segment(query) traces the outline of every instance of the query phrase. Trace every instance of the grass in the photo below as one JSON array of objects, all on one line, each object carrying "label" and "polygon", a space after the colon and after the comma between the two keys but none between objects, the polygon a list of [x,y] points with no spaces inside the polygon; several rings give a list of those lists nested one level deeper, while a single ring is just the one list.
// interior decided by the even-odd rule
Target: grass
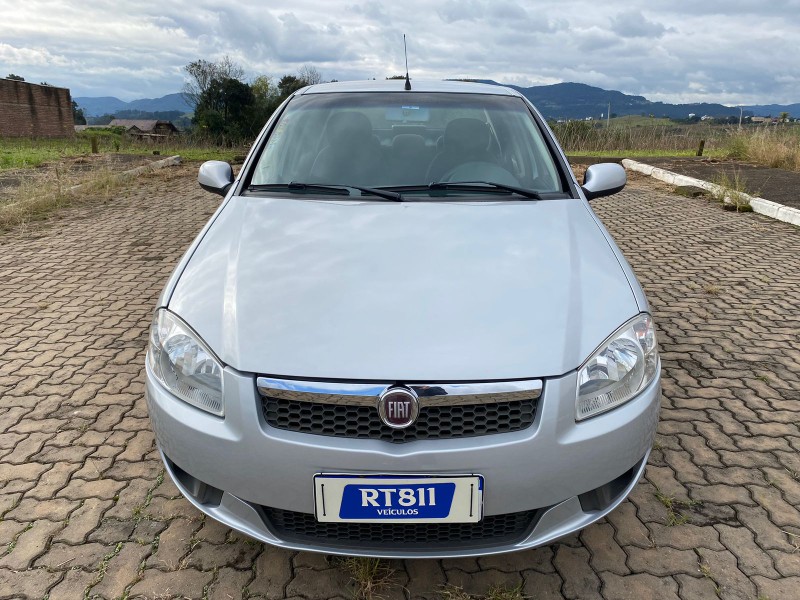
[{"label": "grass", "polygon": [[661,157],[688,157],[695,156],[701,140],[705,140],[704,157],[735,159],[769,167],[800,171],[800,124],[788,124],[759,126],[751,125],[740,128],[734,126],[697,124],[678,124],[667,120],[638,117],[625,117],[612,119],[610,128],[604,122],[571,121],[552,125],[552,129],[567,154],[575,156],[605,156],[654,158]]},{"label": "grass", "polygon": [[679,509],[689,508],[700,504],[700,502],[694,501],[682,501],[666,495],[658,490],[655,493],[656,498],[664,505],[667,510],[666,525],[669,527],[680,525],[690,522],[690,517],[682,513]]},{"label": "grass", "polygon": [[712,583],[715,589],[715,592],[719,597],[721,593],[721,589],[712,572],[710,566],[706,561],[702,553],[699,549],[695,549],[698,561],[698,569],[702,575]]},{"label": "grass", "polygon": [[794,548],[793,553],[800,551],[800,535],[789,532],[785,530],[780,531],[790,538],[790,541]]},{"label": "grass", "polygon": [[179,154],[186,160],[224,160],[230,162],[234,157],[243,153],[243,148],[222,148],[202,140],[184,136],[174,136],[162,142],[148,142],[111,132],[88,133],[84,131],[71,138],[0,138],[0,171],[15,168],[31,168],[67,157],[73,157],[91,154],[91,137],[97,140],[99,152],[140,155],[151,155],[156,152],[165,157]]},{"label": "grass", "polygon": [[608,127],[598,122],[571,121],[566,123],[555,124],[552,128],[557,138],[568,154],[595,156],[602,155],[641,156],[691,156],[695,154],[701,140],[706,140],[706,147],[710,154],[720,155],[721,148],[713,141],[720,135],[720,131],[709,126],[701,125],[658,124],[638,125],[629,125],[619,124]]},{"label": "grass", "polygon": [[394,572],[385,562],[378,558],[358,557],[347,557],[341,560],[340,566],[350,577],[354,584],[355,588],[353,593],[356,600],[372,600],[382,598],[381,593],[385,591],[392,583]]},{"label": "grass", "polygon": [[719,202],[727,210],[734,210],[737,212],[752,212],[749,196],[746,179],[739,169],[734,169],[730,175],[728,172],[723,172],[712,181],[718,186],[716,191],[712,192],[712,197]]},{"label": "grass", "polygon": [[[109,169],[102,169],[87,174],[82,178],[68,177],[57,168],[45,176],[29,180],[23,178],[11,202],[0,202],[0,233],[13,227],[45,219],[54,211],[86,197],[108,199],[113,191],[123,184]],[[69,187],[78,183],[85,184],[78,195],[69,191]]]},{"label": "grass", "polygon": [[731,135],[726,146],[726,155],[730,158],[739,159],[774,168],[780,168],[793,171],[800,171],[800,126],[793,124],[788,126],[772,126],[760,127],[750,131],[736,132]]},{"label": "grass", "polygon": [[526,600],[527,597],[522,594],[522,585],[513,588],[509,588],[502,586],[493,586],[485,596],[476,596],[466,593],[462,588],[451,585],[445,585],[439,590],[438,595],[444,600]]}]

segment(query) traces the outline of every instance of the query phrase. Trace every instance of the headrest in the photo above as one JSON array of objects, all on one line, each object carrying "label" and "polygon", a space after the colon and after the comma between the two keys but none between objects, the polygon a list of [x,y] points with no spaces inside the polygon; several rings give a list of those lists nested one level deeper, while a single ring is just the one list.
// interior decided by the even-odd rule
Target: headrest
[{"label": "headrest", "polygon": [[447,149],[456,149],[464,151],[473,150],[484,150],[488,148],[490,137],[490,132],[487,124],[478,119],[466,118],[459,118],[451,121],[446,125],[444,136],[444,147]]},{"label": "headrest", "polygon": [[370,139],[372,135],[372,127],[368,118],[362,113],[354,111],[344,111],[335,113],[329,118],[326,131],[326,137],[328,141],[334,143],[340,140],[345,140],[349,142],[356,141],[365,141]]}]

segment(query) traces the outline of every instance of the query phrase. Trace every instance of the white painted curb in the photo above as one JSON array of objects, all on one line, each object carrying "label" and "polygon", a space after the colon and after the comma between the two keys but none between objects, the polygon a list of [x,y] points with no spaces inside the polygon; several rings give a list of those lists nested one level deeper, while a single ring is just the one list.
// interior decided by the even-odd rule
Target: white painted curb
[{"label": "white painted curb", "polygon": [[[721,193],[722,188],[715,184],[702,180],[679,174],[629,159],[622,159],[622,165],[627,169],[644,174],[676,186],[695,186],[717,194]],[[754,212],[764,215],[771,218],[800,227],[800,209],[794,208],[761,198],[750,196],[746,194],[741,195],[748,199]]]},{"label": "white painted curb", "polygon": [[[133,178],[141,174],[159,169],[166,166],[173,166],[182,164],[180,155],[176,155],[125,171],[113,175],[114,179],[124,180]],[[71,187],[66,190],[69,192],[74,192],[79,191],[84,187],[91,184],[83,183]]]}]

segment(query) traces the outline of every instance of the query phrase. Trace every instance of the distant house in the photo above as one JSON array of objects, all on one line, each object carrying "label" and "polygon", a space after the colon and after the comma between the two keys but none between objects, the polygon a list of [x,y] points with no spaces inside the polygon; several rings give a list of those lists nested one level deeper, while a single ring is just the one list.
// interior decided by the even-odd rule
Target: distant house
[{"label": "distant house", "polygon": [[766,117],[754,116],[750,119],[752,123],[764,123],[769,121],[770,119]]},{"label": "distant house", "polygon": [[124,127],[128,134],[143,138],[154,137],[165,137],[179,132],[177,128],[171,121],[161,120],[118,119],[114,119],[109,123],[108,127]]}]

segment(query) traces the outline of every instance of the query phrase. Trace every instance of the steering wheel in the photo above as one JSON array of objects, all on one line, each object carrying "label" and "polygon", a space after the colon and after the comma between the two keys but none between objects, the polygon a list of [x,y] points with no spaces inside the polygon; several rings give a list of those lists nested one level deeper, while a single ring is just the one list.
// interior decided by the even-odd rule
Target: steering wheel
[{"label": "steering wheel", "polygon": [[494,163],[483,161],[471,161],[457,166],[445,173],[439,180],[443,182],[472,181],[486,181],[508,185],[520,186],[519,180],[508,170]]}]

